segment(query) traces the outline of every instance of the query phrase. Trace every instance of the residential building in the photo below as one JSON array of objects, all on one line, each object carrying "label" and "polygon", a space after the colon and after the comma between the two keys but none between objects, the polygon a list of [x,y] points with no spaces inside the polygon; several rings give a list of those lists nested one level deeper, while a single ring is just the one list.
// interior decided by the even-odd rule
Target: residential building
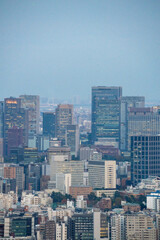
[{"label": "residential building", "polygon": [[148,240],[153,239],[157,239],[156,236],[156,228],[154,224],[153,217],[148,215],[144,213],[136,213],[134,214],[130,214],[126,215],[126,222],[125,220],[126,228],[126,239],[128,240],[132,240],[134,239],[139,240],[143,239]]}]

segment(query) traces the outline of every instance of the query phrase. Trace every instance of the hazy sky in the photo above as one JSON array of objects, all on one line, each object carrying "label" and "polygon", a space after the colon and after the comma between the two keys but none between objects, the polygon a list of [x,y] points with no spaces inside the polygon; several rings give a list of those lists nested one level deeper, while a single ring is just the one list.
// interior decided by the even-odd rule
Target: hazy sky
[{"label": "hazy sky", "polygon": [[144,95],[149,100],[160,99],[160,0],[154,0],[63,0],[0,0],[0,101],[5,97],[14,96],[21,94],[38,94],[43,97],[68,99],[73,96],[79,95],[82,100],[90,96],[92,86],[112,86],[114,85],[123,87],[123,95]]}]

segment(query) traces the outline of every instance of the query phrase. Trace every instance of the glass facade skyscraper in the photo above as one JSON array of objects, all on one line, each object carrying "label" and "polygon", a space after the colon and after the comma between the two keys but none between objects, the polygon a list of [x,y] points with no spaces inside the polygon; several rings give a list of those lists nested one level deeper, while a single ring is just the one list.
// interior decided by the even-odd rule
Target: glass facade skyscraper
[{"label": "glass facade skyscraper", "polygon": [[55,113],[53,112],[44,112],[43,115],[43,135],[47,135],[54,138],[55,136]]},{"label": "glass facade skyscraper", "polygon": [[122,88],[120,87],[105,87],[99,86],[101,87],[92,87],[92,142],[94,142],[102,138],[109,139],[113,139],[113,141],[119,142],[120,138],[120,105],[122,93]]},{"label": "glass facade skyscraper", "polygon": [[62,104],[58,105],[55,112],[56,120],[56,129],[55,127],[56,132],[56,136],[58,139],[58,140],[62,141],[62,145],[66,144],[65,143],[65,137],[67,125],[72,125],[73,123],[73,105],[67,104]]},{"label": "glass facade skyscraper", "polygon": [[121,151],[128,151],[128,118],[130,110],[130,108],[144,108],[145,106],[145,97],[141,96],[125,96],[127,97],[122,97],[121,102],[121,116],[120,133],[120,147]]},{"label": "glass facade skyscraper", "polygon": [[131,136],[131,171],[132,181],[135,186],[139,181],[140,183],[142,179],[146,179],[150,176],[156,176],[160,177],[160,136],[146,136],[142,135],[140,136]]}]

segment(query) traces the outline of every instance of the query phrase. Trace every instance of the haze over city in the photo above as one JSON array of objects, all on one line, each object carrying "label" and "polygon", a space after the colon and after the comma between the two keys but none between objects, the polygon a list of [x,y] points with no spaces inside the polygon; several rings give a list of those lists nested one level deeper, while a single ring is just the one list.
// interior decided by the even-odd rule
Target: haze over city
[{"label": "haze over city", "polygon": [[0,0],[0,32],[1,36],[0,41],[0,77],[1,87],[0,91],[1,101],[4,97],[11,96],[17,96],[21,94],[36,94],[44,97],[64,99],[68,99],[72,96],[78,96],[82,99],[90,100],[91,90],[91,86],[122,86],[124,95],[141,95],[146,97],[146,102],[154,101],[158,103],[159,91],[160,83],[159,79],[160,73],[160,41],[159,43],[160,35],[160,2],[157,0],[154,1],[144,0],[127,1],[129,0],[113,1],[106,0],[96,1],[85,0],[79,1],[53,1],[49,0],[45,1],[37,0],[18,1]]}]

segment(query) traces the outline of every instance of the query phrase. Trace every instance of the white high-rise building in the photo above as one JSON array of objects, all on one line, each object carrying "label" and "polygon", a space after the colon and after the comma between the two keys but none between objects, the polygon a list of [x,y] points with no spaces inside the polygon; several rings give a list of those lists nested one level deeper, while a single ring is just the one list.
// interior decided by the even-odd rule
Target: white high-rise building
[{"label": "white high-rise building", "polygon": [[89,177],[89,185],[93,187],[94,188],[116,188],[116,161],[112,160],[113,161],[107,161],[104,160],[100,161],[89,161],[88,167]]},{"label": "white high-rise building", "polygon": [[116,188],[116,161],[112,161],[114,160],[110,161],[105,161],[105,188]]}]

